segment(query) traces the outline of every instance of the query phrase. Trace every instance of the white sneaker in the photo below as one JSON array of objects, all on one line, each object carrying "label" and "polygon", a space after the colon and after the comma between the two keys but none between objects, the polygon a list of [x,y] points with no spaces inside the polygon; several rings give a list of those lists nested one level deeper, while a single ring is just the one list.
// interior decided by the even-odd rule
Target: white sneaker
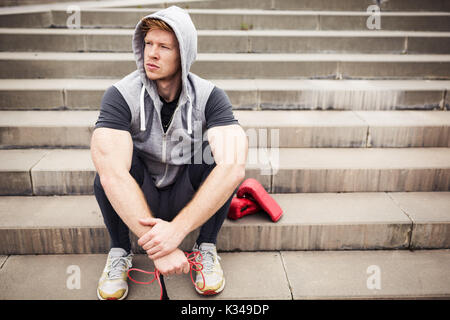
[{"label": "white sneaker", "polygon": [[123,248],[111,248],[110,252],[109,252],[106,264],[98,284],[97,291],[97,295],[100,300],[124,300],[128,293],[127,272],[132,266],[132,253],[128,254]]},{"label": "white sneaker", "polygon": [[[219,262],[220,258],[217,254],[216,246],[212,243],[201,243],[199,247],[196,243],[194,246],[193,251],[200,251],[203,259],[201,263],[202,263],[203,267],[202,271],[204,276],[202,278],[201,272],[196,272],[196,278],[195,280],[196,286],[195,288],[198,293],[202,295],[212,295],[220,293],[224,288],[225,284],[225,280],[223,272]],[[205,281],[205,286],[203,283],[203,278],[204,277]],[[199,255],[196,260],[199,261],[200,259]]]}]

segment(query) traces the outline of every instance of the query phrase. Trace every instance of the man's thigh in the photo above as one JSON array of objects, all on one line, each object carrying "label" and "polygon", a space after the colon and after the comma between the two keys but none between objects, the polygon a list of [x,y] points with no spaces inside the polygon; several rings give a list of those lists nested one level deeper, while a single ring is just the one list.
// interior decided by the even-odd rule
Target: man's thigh
[{"label": "man's thigh", "polygon": [[204,182],[215,166],[215,163],[209,165],[202,163],[204,164],[185,164],[178,178],[170,189],[160,191],[160,218],[167,221],[171,221],[192,199],[202,183]]},{"label": "man's thigh", "polygon": [[[191,201],[199,187],[207,178],[216,165],[216,164],[213,160],[211,164],[206,163],[204,158],[201,163],[195,162],[195,157],[193,157],[190,164],[185,164],[173,186],[169,190],[160,191],[160,217],[165,220],[170,221]],[[208,149],[209,143],[208,141],[204,141],[202,145],[202,155],[205,155],[207,149],[209,153],[209,159],[213,159],[210,149]]]},{"label": "man's thigh", "polygon": [[153,216],[156,217],[159,215],[160,207],[160,194],[151,176],[146,168],[144,163],[140,156],[138,151],[134,148],[133,152],[131,170],[130,168],[130,173],[136,181],[140,187],[143,193],[149,207]]},{"label": "man's thigh", "polygon": [[187,166],[184,166],[179,175],[177,179],[172,186],[166,189],[160,189],[160,201],[159,214],[158,218],[168,221],[172,221],[175,217],[186,205],[193,197],[195,191],[192,186],[189,180],[188,170]]}]

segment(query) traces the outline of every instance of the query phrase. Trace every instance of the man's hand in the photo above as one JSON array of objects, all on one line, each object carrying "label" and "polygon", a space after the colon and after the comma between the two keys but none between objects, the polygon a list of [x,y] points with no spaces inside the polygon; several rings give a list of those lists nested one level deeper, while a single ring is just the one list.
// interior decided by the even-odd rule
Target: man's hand
[{"label": "man's hand", "polygon": [[181,250],[177,248],[177,249],[166,255],[161,258],[155,259],[154,262],[155,268],[158,269],[161,274],[165,276],[176,274],[189,273],[190,267],[187,259],[185,255]]},{"label": "man's hand", "polygon": [[145,234],[138,240],[138,244],[146,251],[149,258],[153,260],[161,258],[178,248],[178,247],[186,235],[173,223],[156,218],[147,218],[145,219],[139,219],[140,223],[145,226],[152,226],[152,229]]}]

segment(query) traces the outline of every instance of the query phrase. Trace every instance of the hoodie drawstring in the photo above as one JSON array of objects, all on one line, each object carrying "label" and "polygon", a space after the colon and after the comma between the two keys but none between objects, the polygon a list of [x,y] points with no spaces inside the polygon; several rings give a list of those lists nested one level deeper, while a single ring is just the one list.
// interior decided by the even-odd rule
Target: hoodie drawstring
[{"label": "hoodie drawstring", "polygon": [[[144,102],[145,90],[146,90],[144,85],[143,84],[140,96],[140,128],[141,132],[146,130],[145,121],[145,113]],[[191,99],[189,95],[187,95],[188,103],[187,121],[188,131],[188,135],[192,134],[192,128],[191,124],[192,118],[192,103]]]},{"label": "hoodie drawstring", "polygon": [[145,85],[143,85],[142,88],[140,96],[140,129],[141,131],[145,131],[146,130],[145,121],[145,114],[144,101],[145,89]]},{"label": "hoodie drawstring", "polygon": [[192,118],[192,104],[191,99],[189,95],[187,95],[188,101],[189,102],[188,109],[187,119],[188,133],[189,135],[192,134],[191,122]]}]

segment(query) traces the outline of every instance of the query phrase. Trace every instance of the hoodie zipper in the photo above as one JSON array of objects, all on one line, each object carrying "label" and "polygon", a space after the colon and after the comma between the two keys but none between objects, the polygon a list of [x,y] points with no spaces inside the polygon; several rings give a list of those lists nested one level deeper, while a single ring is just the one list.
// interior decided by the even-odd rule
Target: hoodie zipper
[{"label": "hoodie zipper", "polygon": [[178,110],[180,105],[180,104],[178,100],[177,106],[170,120],[169,126],[168,127],[166,131],[164,133],[164,129],[162,123],[161,116],[160,118],[161,124],[161,128],[163,132],[163,151],[164,149],[163,156],[163,162],[166,162],[166,146],[167,138],[166,140],[167,135],[171,128],[173,123],[173,119],[175,118],[175,115]]},{"label": "hoodie zipper", "polygon": [[[160,117],[160,124],[163,134],[162,156],[162,160],[164,164],[166,161],[166,148],[167,138],[166,140],[167,134],[172,126],[173,120],[178,109],[180,105],[180,101],[178,101],[176,109],[175,109],[166,132],[164,132],[164,128],[163,128],[161,116]],[[168,168],[169,163],[166,163],[165,171],[163,176],[157,184],[159,186],[161,185],[165,178],[167,174]]]}]

